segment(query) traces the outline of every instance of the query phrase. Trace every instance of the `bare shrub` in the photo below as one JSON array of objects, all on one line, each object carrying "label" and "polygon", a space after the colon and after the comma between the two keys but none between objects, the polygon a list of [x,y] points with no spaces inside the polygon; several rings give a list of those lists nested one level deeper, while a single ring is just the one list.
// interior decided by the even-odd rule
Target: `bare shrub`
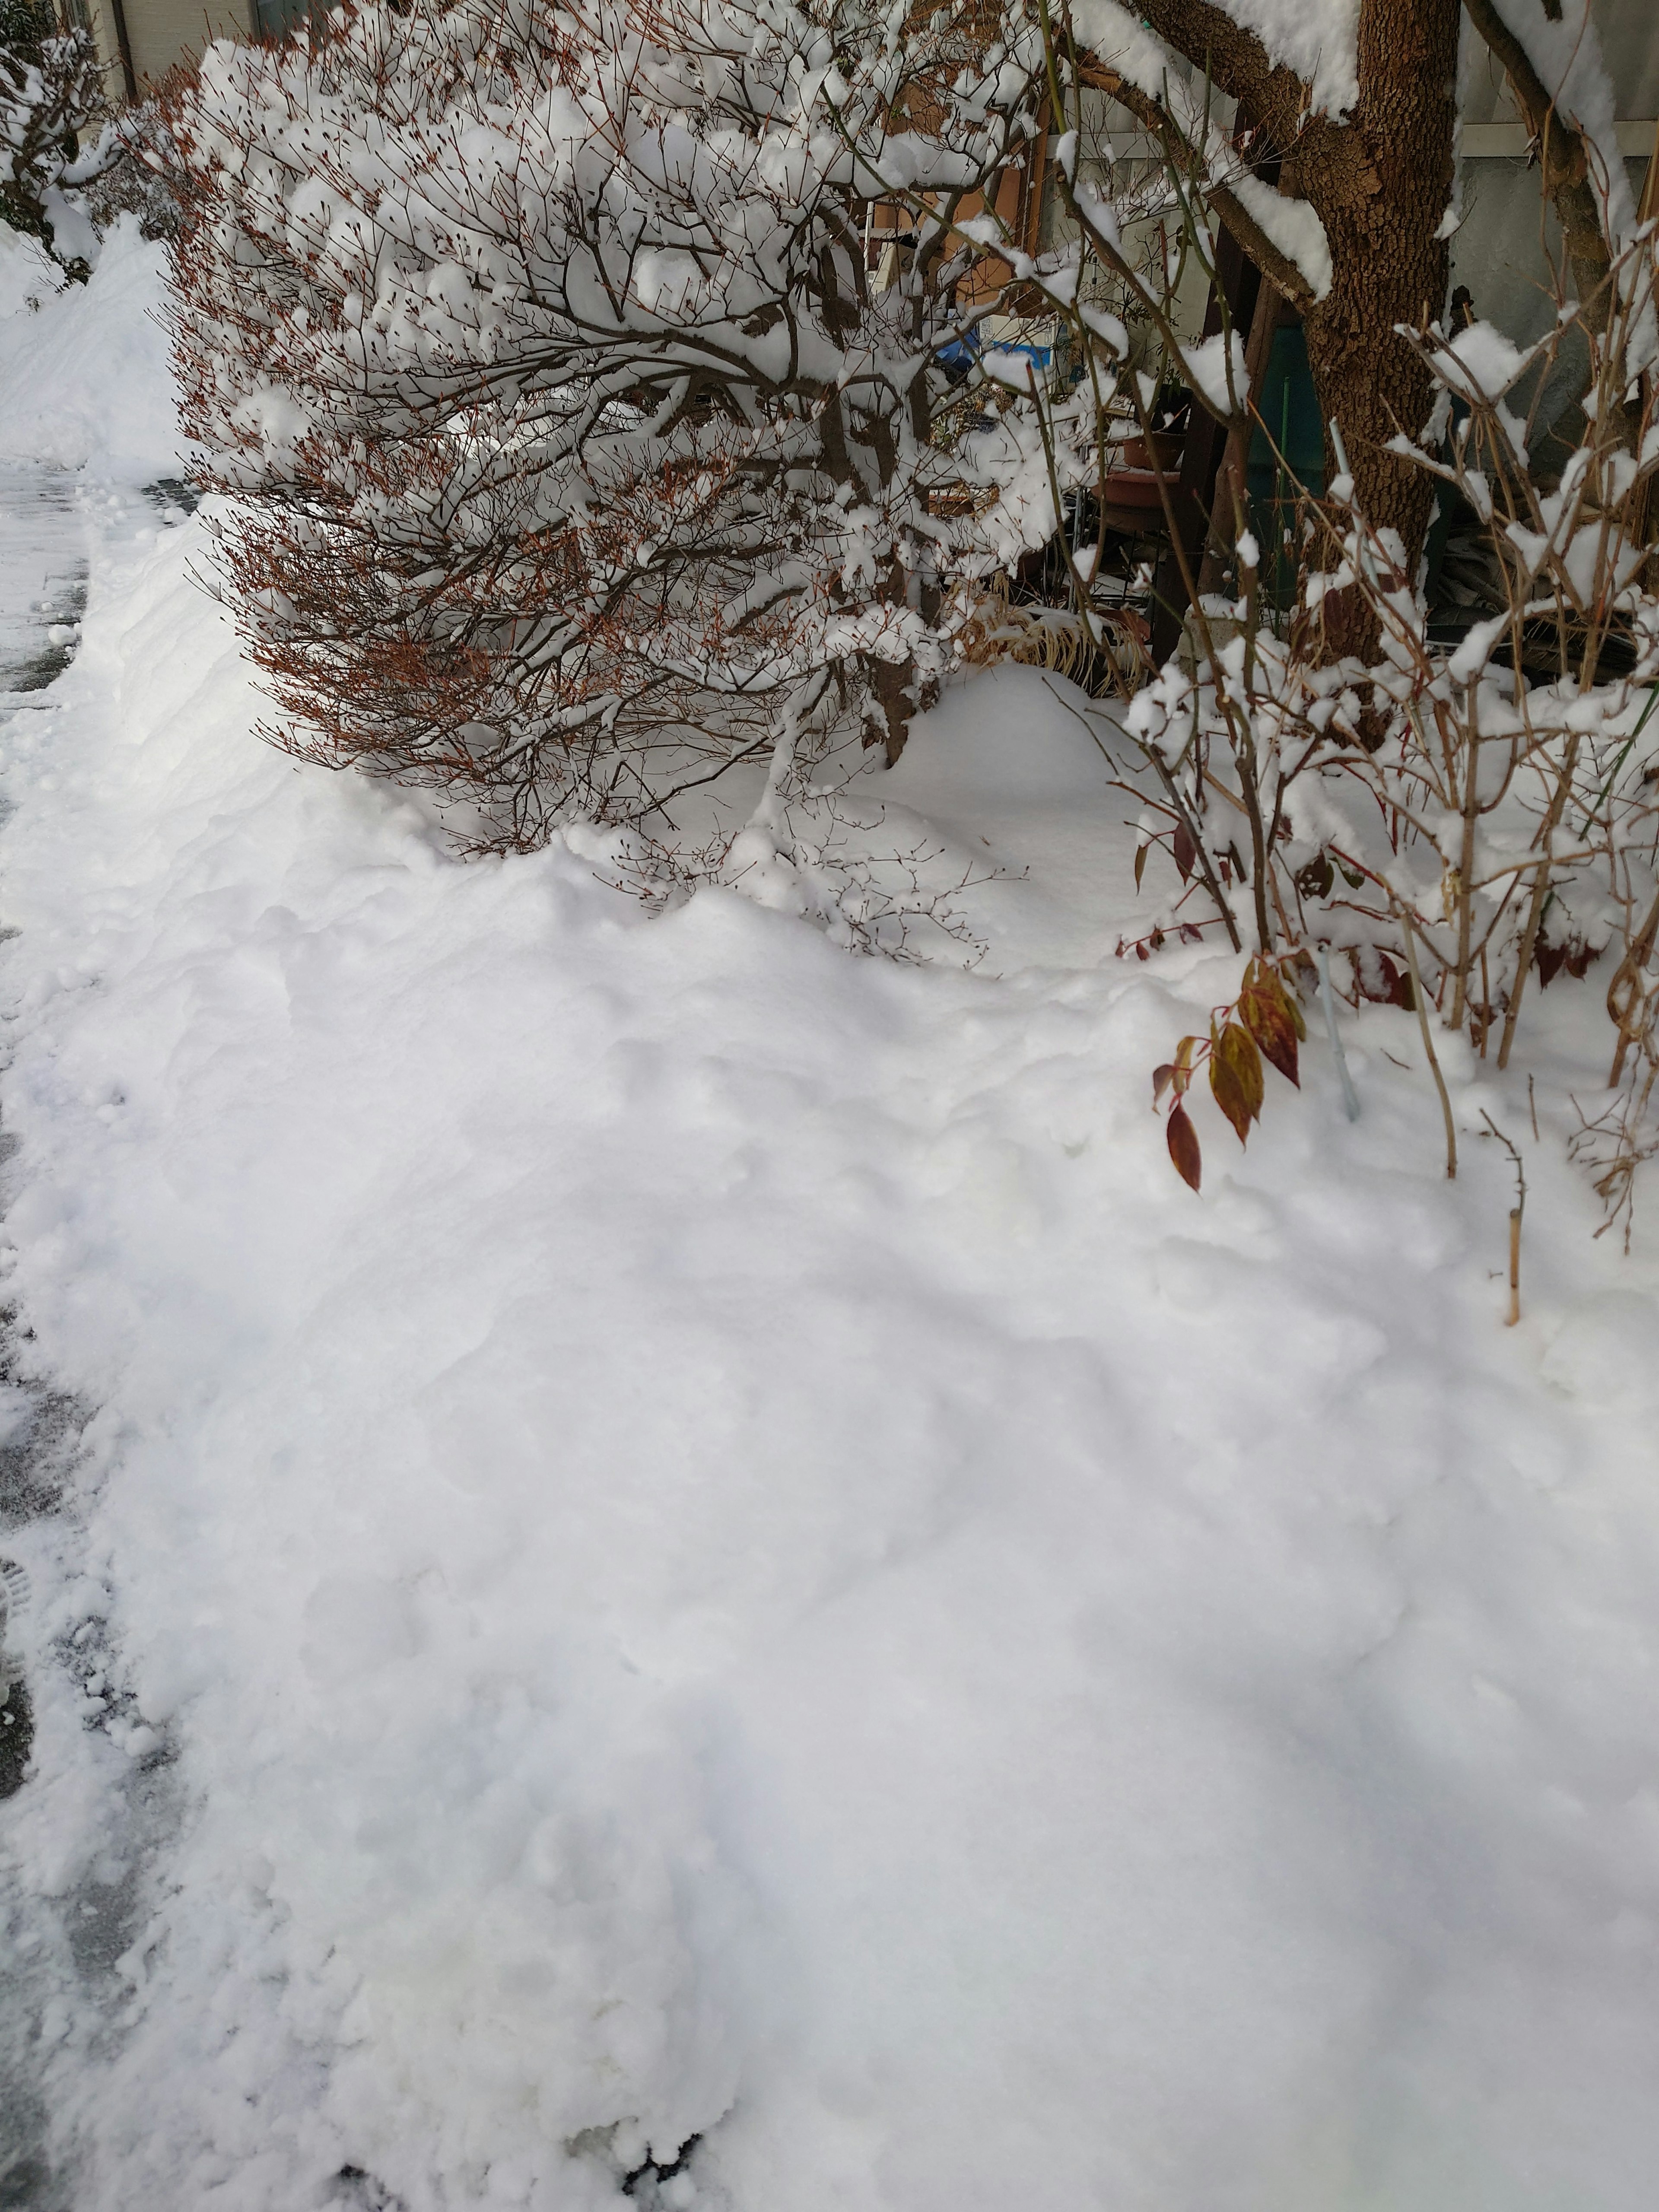
[{"label": "bare shrub", "polygon": [[[1335,954],[1353,995],[1418,1006],[1437,1084],[1428,1008],[1502,1068],[1510,1063],[1532,978],[1579,977],[1611,946],[1618,1111],[1596,1117],[1606,1194],[1624,1203],[1654,1093],[1659,824],[1659,614],[1650,530],[1658,464],[1659,225],[1573,247],[1584,298],[1561,289],[1554,327],[1526,351],[1466,316],[1398,330],[1432,405],[1425,420],[1395,421],[1386,458],[1461,513],[1485,600],[1458,638],[1432,634],[1423,565],[1395,526],[1397,486],[1375,511],[1364,488],[1381,482],[1372,453],[1362,468],[1337,417],[1327,425],[1334,470],[1326,496],[1310,496],[1281,453],[1280,544],[1259,544],[1240,495],[1226,543],[1209,549],[1228,590],[1204,594],[1188,569],[1165,478],[1165,516],[1192,606],[1184,648],[1137,692],[1122,719],[1143,763],[1143,854],[1166,854],[1178,885],[1146,936],[1212,926],[1290,981]],[[1076,236],[1024,272],[1084,368],[1074,392],[1032,387],[1036,430],[1056,505],[1065,487],[1082,486],[1105,508],[1126,441],[1152,446],[1154,379],[1123,375],[1124,321],[1101,301],[1132,307],[1239,444],[1258,428],[1241,334],[1229,328],[1217,244],[1227,195],[1253,206],[1249,149],[1216,121],[1202,83],[1169,81],[1146,111],[1165,137],[1163,169],[1142,183],[1141,217],[1158,216],[1163,264],[1128,250],[1121,204],[1079,178],[1075,132],[1062,135],[1057,182]],[[1176,1106],[1200,1064],[1242,1139],[1235,1079],[1259,1097],[1255,1040],[1240,1006],[1218,1009],[1211,1046],[1194,1039],[1169,1088]],[[1170,310],[1174,252],[1194,258],[1212,283],[1218,325],[1200,346],[1181,340]],[[1099,546],[1060,540],[1075,622],[1104,650]],[[1529,415],[1572,353],[1585,363],[1572,423],[1555,426],[1547,471],[1534,461],[1547,427]],[[1102,63],[1071,45],[1062,14],[1046,33],[1055,103],[1069,118],[1080,81]],[[1183,1109],[1177,1165],[1194,1180],[1197,1144]],[[1617,195],[1605,183],[1577,197],[1609,222]],[[1455,1134],[1447,1103],[1449,1172],[1455,1168]]]}]

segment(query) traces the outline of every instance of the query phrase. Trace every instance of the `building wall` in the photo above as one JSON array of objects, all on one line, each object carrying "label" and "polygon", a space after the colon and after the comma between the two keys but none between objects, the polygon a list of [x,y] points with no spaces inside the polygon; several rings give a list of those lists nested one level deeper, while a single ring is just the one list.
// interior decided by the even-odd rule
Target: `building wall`
[{"label": "building wall", "polygon": [[213,38],[223,36],[246,38],[252,26],[246,0],[123,0],[136,73],[142,83],[160,77],[187,52],[198,54]]},{"label": "building wall", "polygon": [[[1539,170],[1527,162],[1527,136],[1502,71],[1466,25],[1462,106],[1463,118],[1460,221],[1452,245],[1453,283],[1469,289],[1476,312],[1523,344],[1542,336],[1554,320],[1554,274],[1562,259],[1559,223],[1540,191]],[[1620,147],[1632,201],[1640,202],[1659,117],[1659,8],[1655,0],[1590,0],[1589,9],[1613,90]]]},{"label": "building wall", "polygon": [[[186,55],[198,55],[212,39],[219,37],[247,38],[255,28],[254,0],[122,0],[137,94],[142,99],[147,88]],[[112,88],[123,90],[120,44],[114,0],[83,0],[84,15],[97,40],[100,53],[111,70]]]}]

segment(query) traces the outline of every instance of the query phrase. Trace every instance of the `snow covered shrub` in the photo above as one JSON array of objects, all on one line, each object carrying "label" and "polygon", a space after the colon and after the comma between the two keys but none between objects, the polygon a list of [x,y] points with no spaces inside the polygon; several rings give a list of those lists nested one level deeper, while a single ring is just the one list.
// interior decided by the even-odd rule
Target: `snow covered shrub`
[{"label": "snow covered shrub", "polygon": [[[137,216],[141,234],[148,240],[172,240],[179,234],[182,216],[175,187],[178,158],[164,115],[167,95],[165,92],[123,110],[115,119],[111,153],[115,156],[88,185],[83,199],[87,215],[100,238],[125,213]],[[190,81],[183,68],[170,82],[176,91]]]},{"label": "snow covered shrub", "polygon": [[0,222],[39,239],[70,281],[85,282],[100,238],[123,213],[136,213],[146,238],[170,236],[177,228],[179,210],[168,182],[172,150],[157,99],[112,113],[92,35],[83,28],[61,26],[47,0],[0,0]]},{"label": "snow covered shrub", "polygon": [[[1568,260],[1554,331],[1525,355],[1486,326],[1444,322],[1443,202],[1415,208],[1443,240],[1420,267],[1395,240],[1420,304],[1384,331],[1395,367],[1358,404],[1376,352],[1355,324],[1321,370],[1344,261],[1364,245],[1340,205],[1342,169],[1369,146],[1380,167],[1367,193],[1389,195],[1386,84],[1400,74],[1380,27],[1443,32],[1458,10],[1429,0],[1381,9],[1352,55],[1359,88],[1346,119],[1301,112],[1290,141],[1261,73],[1270,57],[1240,9],[1152,0],[1139,23],[1113,0],[1079,0],[1043,15],[1058,194],[1073,242],[1015,269],[1060,328],[1080,380],[1067,392],[1030,380],[1028,412],[1054,509],[1073,487],[1105,511],[1123,445],[1153,446],[1156,380],[1123,373],[1133,311],[1229,439],[1202,565],[1160,477],[1173,562],[1190,611],[1182,650],[1139,690],[1126,716],[1148,781],[1136,882],[1161,848],[1179,881],[1136,950],[1213,926],[1256,954],[1238,999],[1157,1073],[1176,1166],[1196,1185],[1201,1164],[1185,1099],[1200,1068],[1242,1142],[1262,1104],[1262,1056],[1294,1012],[1284,991],[1334,951],[1348,955],[1354,994],[1416,1006],[1437,1082],[1426,1006],[1506,1067],[1530,975],[1579,975],[1612,939],[1625,954],[1608,1003],[1620,1036],[1613,1076],[1625,1097],[1585,1139],[1611,1138],[1599,1175],[1611,1203],[1622,1201],[1656,1084],[1659,716],[1659,609],[1650,547],[1659,447],[1655,380],[1659,240],[1634,228],[1622,171],[1580,116],[1604,124],[1613,111],[1583,21],[1522,35],[1480,0],[1469,10],[1543,135],[1556,134],[1542,176],[1562,217]],[[1276,319],[1275,294],[1299,309],[1328,417],[1328,495],[1302,496],[1281,454],[1296,522],[1263,556],[1243,501],[1243,453],[1263,423],[1251,396]],[[1423,529],[1439,497],[1484,538],[1492,600],[1462,637],[1431,629]],[[1082,94],[1108,89],[1159,135],[1164,162],[1127,197],[1084,179]],[[1098,603],[1103,551],[1080,530],[1057,543],[1073,609],[1109,669],[1113,632]],[[1577,424],[1542,466],[1545,425],[1517,417],[1518,392],[1557,396],[1572,347],[1587,360]],[[1219,246],[1227,231],[1273,288],[1246,337],[1231,325]],[[1179,262],[1193,258],[1212,289],[1207,336],[1185,341],[1170,311]],[[1214,75],[1181,65],[1206,39]],[[1219,86],[1241,103],[1224,123],[1214,96]],[[1456,1137],[1443,1084],[1450,1173]]]},{"label": "snow covered shrub", "polygon": [[[0,222],[39,239],[69,277],[84,282],[96,240],[82,204],[85,189],[119,159],[120,147],[108,125],[107,106],[94,41],[85,29],[60,27],[51,8],[23,0],[9,0],[0,15]],[[101,126],[93,146],[83,150],[79,141],[94,126]]]},{"label": "snow covered shrub", "polygon": [[[462,0],[362,4],[318,19],[283,47],[212,46],[171,117],[185,176],[185,224],[175,253],[175,335],[189,428],[211,455],[210,483],[236,502],[219,527],[225,576],[252,653],[289,719],[269,734],[302,757],[422,782],[471,805],[475,845],[531,846],[570,817],[638,823],[745,756],[774,752],[773,801],[781,805],[833,730],[858,729],[893,758],[951,651],[945,589],[973,526],[933,512],[962,465],[933,434],[952,388],[943,360],[996,301],[964,281],[989,257],[954,218],[995,202],[1035,128],[1041,42],[1000,32],[996,9],[945,10],[915,25],[882,5],[708,0]],[[925,192],[895,283],[873,283],[867,240],[872,204],[897,190]]]}]

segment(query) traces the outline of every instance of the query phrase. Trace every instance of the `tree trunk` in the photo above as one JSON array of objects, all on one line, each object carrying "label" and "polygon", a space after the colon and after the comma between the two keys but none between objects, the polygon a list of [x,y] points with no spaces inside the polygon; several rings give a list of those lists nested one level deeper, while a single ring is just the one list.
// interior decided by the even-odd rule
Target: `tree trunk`
[{"label": "tree trunk", "polygon": [[[1383,450],[1398,431],[1419,432],[1431,405],[1428,375],[1395,328],[1439,316],[1446,301],[1449,248],[1438,234],[1452,183],[1456,68],[1462,0],[1361,0],[1358,31],[1358,100],[1343,121],[1310,110],[1308,87],[1215,0],[1138,0],[1141,17],[1256,118],[1282,155],[1281,190],[1310,203],[1323,222],[1334,262],[1331,289],[1322,301],[1310,299],[1302,273],[1287,264],[1224,193],[1215,196],[1218,210],[1264,272],[1304,313],[1310,368],[1327,429],[1328,467],[1334,471],[1328,423],[1340,423],[1361,507],[1371,524],[1397,531],[1407,570],[1414,574],[1426,535],[1433,487],[1423,473]],[[1350,592],[1326,603],[1323,652],[1370,657],[1376,646],[1376,629]]]},{"label": "tree trunk", "polygon": [[[1324,223],[1332,252],[1332,288],[1304,313],[1309,361],[1326,428],[1328,472],[1338,468],[1328,425],[1340,424],[1360,510],[1371,526],[1396,532],[1413,581],[1426,536],[1435,490],[1431,478],[1385,448],[1396,433],[1419,434],[1433,404],[1430,378],[1413,350],[1395,333],[1398,325],[1419,325],[1443,313],[1449,280],[1449,244],[1438,235],[1452,185],[1460,0],[1362,0],[1358,29],[1358,100],[1343,126],[1313,125],[1285,153],[1284,189],[1310,199]],[[1334,659],[1351,651],[1369,658],[1376,647],[1376,629],[1357,594],[1342,592],[1326,603],[1324,651]]]}]

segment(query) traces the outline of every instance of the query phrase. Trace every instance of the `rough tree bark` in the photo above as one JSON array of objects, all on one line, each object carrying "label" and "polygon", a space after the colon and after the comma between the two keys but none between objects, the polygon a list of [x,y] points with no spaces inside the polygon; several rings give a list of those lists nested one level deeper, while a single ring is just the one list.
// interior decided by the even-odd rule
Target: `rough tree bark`
[{"label": "rough tree bark", "polygon": [[[1363,0],[1358,27],[1358,98],[1348,123],[1328,131],[1309,131],[1285,152],[1284,188],[1313,203],[1331,242],[1333,276],[1328,295],[1303,310],[1310,364],[1328,428],[1333,419],[1341,425],[1361,509],[1371,524],[1398,532],[1410,575],[1415,573],[1429,527],[1435,486],[1426,473],[1385,450],[1396,432],[1419,432],[1433,405],[1427,368],[1395,331],[1400,324],[1419,327],[1443,312],[1449,279],[1449,243],[1440,234],[1453,181],[1459,0]],[[1326,624],[1328,651],[1370,650],[1370,615],[1346,594],[1334,604]]]},{"label": "rough tree bark", "polygon": [[[1362,0],[1358,27],[1358,98],[1344,120],[1310,112],[1310,88],[1291,69],[1272,62],[1260,40],[1209,0],[1140,0],[1141,19],[1251,113],[1280,161],[1280,191],[1308,201],[1322,221],[1332,252],[1332,282],[1325,297],[1316,300],[1304,276],[1276,252],[1230,193],[1215,195],[1216,211],[1264,274],[1303,313],[1311,370],[1324,421],[1340,424],[1360,507],[1373,524],[1398,532],[1408,567],[1414,569],[1426,535],[1433,489],[1423,473],[1386,450],[1396,431],[1419,431],[1432,404],[1426,371],[1395,329],[1441,314],[1449,282],[1449,246],[1438,234],[1452,185],[1457,44],[1462,0]],[[1326,602],[1325,651],[1364,653],[1374,641],[1368,616],[1345,593]]]}]

